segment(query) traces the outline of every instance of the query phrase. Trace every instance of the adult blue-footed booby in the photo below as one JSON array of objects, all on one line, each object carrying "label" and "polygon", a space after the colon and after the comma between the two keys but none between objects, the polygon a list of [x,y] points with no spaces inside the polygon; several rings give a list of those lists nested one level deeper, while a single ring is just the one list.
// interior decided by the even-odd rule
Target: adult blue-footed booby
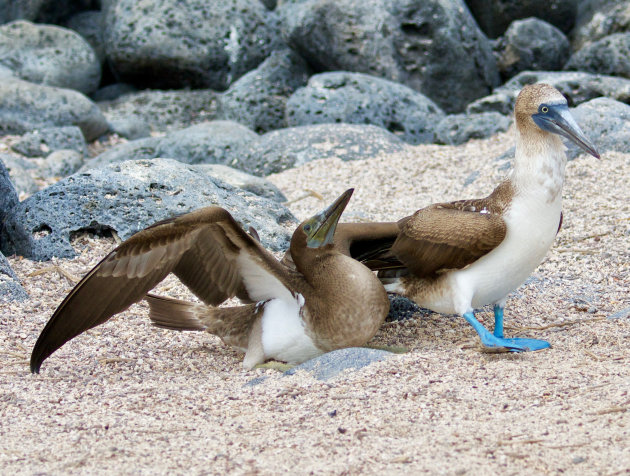
[{"label": "adult blue-footed booby", "polygon": [[[66,342],[88,329],[103,323],[111,317],[146,297],[149,302],[151,320],[158,326],[182,330],[205,330],[221,337],[224,342],[245,352],[243,367],[249,368],[268,359],[274,359],[296,364],[331,350],[365,344],[375,333],[387,315],[389,304],[385,290],[375,275],[364,265],[340,252],[334,246],[333,237],[339,219],[352,194],[350,188],[325,210],[299,225],[292,236],[290,250],[294,265],[288,268],[261,246],[258,240],[244,232],[228,212],[220,207],[210,207],[155,224],[129,238],[107,256],[83,278],[64,300],[44,328],[32,351],[31,372],[38,372],[43,361]],[[146,294],[172,271],[205,304],[197,304]],[[235,295],[247,304],[233,307],[214,307]]]},{"label": "adult blue-footed booby", "polygon": [[[507,295],[522,284],[543,259],[557,234],[562,220],[561,203],[566,161],[565,148],[560,136],[564,136],[595,157],[600,158],[593,145],[580,129],[570,114],[566,100],[559,91],[546,84],[525,86],[518,97],[515,106],[517,142],[513,169],[508,177],[487,198],[435,204],[420,210],[395,224],[339,224],[335,240],[348,246],[351,255],[361,260],[373,269],[380,269],[379,275],[387,290],[407,296],[423,307],[445,314],[455,313],[464,317],[478,333],[484,346],[488,348],[515,351],[539,350],[550,346],[546,341],[521,338],[503,338],[503,313]],[[488,304],[494,304],[495,327],[492,334],[475,317],[474,310]]]}]

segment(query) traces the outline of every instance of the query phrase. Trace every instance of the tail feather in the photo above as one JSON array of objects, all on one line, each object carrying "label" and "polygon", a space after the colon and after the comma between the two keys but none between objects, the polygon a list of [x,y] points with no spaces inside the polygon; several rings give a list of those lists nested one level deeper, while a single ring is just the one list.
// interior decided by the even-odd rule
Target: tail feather
[{"label": "tail feather", "polygon": [[159,296],[152,294],[147,294],[145,298],[150,307],[149,316],[153,324],[157,327],[182,331],[188,330],[193,331],[203,331],[209,328],[203,321],[204,314],[206,314],[213,309],[205,305],[196,304],[176,299]]}]

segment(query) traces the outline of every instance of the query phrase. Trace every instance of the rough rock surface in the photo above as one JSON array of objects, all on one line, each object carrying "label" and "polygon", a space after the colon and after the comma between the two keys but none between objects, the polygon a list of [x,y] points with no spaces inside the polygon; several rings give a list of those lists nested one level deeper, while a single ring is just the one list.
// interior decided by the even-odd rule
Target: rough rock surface
[{"label": "rough rock surface", "polygon": [[446,116],[436,127],[436,142],[441,144],[458,145],[466,142],[471,139],[477,139],[489,137],[499,132],[503,132],[507,130],[511,123],[510,118],[497,112],[484,112],[475,114],[459,114]]},{"label": "rough rock surface", "polygon": [[575,27],[572,33],[572,46],[575,51],[580,49],[587,44],[600,39],[611,34],[625,32],[630,32],[630,4],[625,0],[610,0],[608,1],[596,1],[580,2],[578,10],[578,16]]},{"label": "rough rock surface", "polygon": [[247,154],[233,161],[229,165],[255,175],[264,176],[294,167],[320,158],[337,157],[343,160],[354,160],[363,159],[383,153],[391,153],[403,150],[406,144],[394,135],[381,128],[369,125],[335,124],[321,124],[306,126],[294,127],[270,132],[251,142]]},{"label": "rough rock surface", "polygon": [[104,19],[101,11],[92,10],[79,13],[69,18],[66,22],[66,27],[80,34],[90,45],[102,65],[106,58],[103,29],[103,23]]},{"label": "rough rock surface", "polygon": [[[0,2],[0,24],[9,22],[13,20],[23,19],[43,23],[55,23],[62,22],[70,16],[84,10],[98,8],[100,3],[98,0],[11,0]],[[103,6],[110,1],[103,0]]]},{"label": "rough rock surface", "polygon": [[34,83],[76,90],[88,95],[97,89],[101,76],[100,62],[91,46],[78,34],[71,30],[55,26],[34,24],[27,21],[17,21],[0,26],[0,63],[12,69],[18,77]]},{"label": "rough rock surface", "polygon": [[305,87],[298,90],[288,100],[286,113],[289,127],[313,124],[332,123],[372,124],[386,129],[410,144],[429,143],[434,142],[436,125],[444,116],[443,111],[432,101],[425,96],[403,85],[384,79],[360,73],[338,72],[330,72],[312,76]]},{"label": "rough rock surface", "polygon": [[567,37],[557,28],[543,20],[536,18],[530,18],[512,22],[506,32],[497,42],[495,49],[498,53],[498,68],[504,77],[509,78],[522,71],[531,70],[553,71],[562,69],[570,55],[570,46]]},{"label": "rough rock surface", "polygon": [[35,84],[18,79],[8,80],[0,80],[0,132],[21,134],[40,128],[75,125],[79,127],[87,140],[93,140],[107,131],[109,127],[105,118],[96,104],[77,91]]},{"label": "rough rock surface", "polygon": [[621,76],[626,78],[630,78],[630,32],[612,34],[592,43],[588,44],[571,56],[564,68],[568,70],[576,70],[602,74]]},{"label": "rough rock surface", "polygon": [[120,79],[141,87],[163,88],[190,87],[224,90],[235,80],[262,62],[279,42],[279,31],[270,14],[260,2],[245,0],[165,0],[145,1],[139,6],[137,0],[117,0],[106,12],[106,51],[113,70]]},{"label": "rough rock surface", "polygon": [[38,260],[45,260],[54,257],[71,257],[76,254],[71,244],[72,237],[83,232],[106,234],[114,231],[124,240],[136,232],[158,221],[206,206],[217,205],[226,208],[246,229],[250,226],[256,228],[264,245],[274,250],[287,249],[290,236],[287,229],[297,224],[292,214],[282,205],[232,186],[191,167],[169,159],[157,159],[124,162],[73,175],[45,189],[13,207],[2,233],[3,253],[19,254]]},{"label": "rough rock surface", "polygon": [[169,133],[161,137],[153,137],[135,140],[113,147],[86,163],[84,170],[107,164],[128,160],[149,159],[161,157],[174,159],[187,164],[214,163],[233,165],[245,152],[249,143],[258,138],[258,135],[246,127],[231,121],[212,121],[199,124]]},{"label": "rough rock surface", "polygon": [[305,84],[311,72],[310,68],[301,57],[287,48],[273,53],[256,68],[235,81],[221,97],[218,116],[224,119],[232,120],[240,123],[259,133],[287,127],[287,121],[285,117],[285,108],[287,100],[296,89]]},{"label": "rough rock surface", "polygon": [[[581,104],[571,111],[576,121],[584,131],[588,131],[588,136],[592,139],[600,153],[611,151],[625,152],[630,151],[630,105],[608,98],[601,97]],[[567,153],[571,159],[584,152],[572,146]]]},{"label": "rough rock surface", "polygon": [[207,89],[200,90],[181,90],[165,91],[149,90],[138,92],[128,92],[113,100],[98,102],[108,120],[138,119],[156,131],[165,131],[184,128],[196,123],[208,121],[215,118],[218,105],[218,95],[215,91]]},{"label": "rough rock surface", "polygon": [[30,195],[38,191],[39,187],[29,172],[29,170],[32,170],[36,168],[35,164],[28,160],[15,155],[5,154],[0,154],[0,159],[4,164],[9,174],[11,182],[12,182],[19,196],[26,195]]},{"label": "rough rock surface", "polygon": [[67,149],[71,149],[77,151],[83,156],[87,155],[87,144],[81,130],[76,126],[63,126],[65,127],[43,128],[25,134],[11,147],[14,151],[19,153],[28,157],[45,157],[56,150]]},{"label": "rough rock surface", "polygon": [[462,111],[468,102],[489,93],[492,87],[498,85],[498,74],[489,42],[480,30],[462,1],[446,2],[435,0],[421,2],[378,0],[297,0],[283,3],[278,9],[282,17],[288,42],[318,71],[342,70],[365,73],[399,82],[425,94],[448,112]]},{"label": "rough rock surface", "polygon": [[10,266],[5,256],[0,252],[0,302],[5,303],[11,301],[23,301],[28,299],[28,295],[20,283],[18,278]]},{"label": "rough rock surface", "polygon": [[467,112],[472,113],[494,111],[504,114],[512,114],[516,98],[523,86],[540,82],[552,85],[567,97],[570,106],[576,106],[597,97],[608,97],[623,102],[630,102],[630,80],[618,77],[580,72],[542,72],[526,71],[517,75],[498,88],[490,95],[472,102],[467,108]]},{"label": "rough rock surface", "polygon": [[75,150],[69,149],[61,149],[53,152],[47,156],[45,161],[39,168],[40,173],[45,177],[66,177],[74,173],[81,168],[84,162],[83,155]]},{"label": "rough rock surface", "polygon": [[259,196],[283,203],[287,200],[283,193],[271,182],[260,177],[255,176],[222,164],[200,164],[193,166],[194,169],[202,172],[219,179],[235,187],[242,189]]},{"label": "rough rock surface", "polygon": [[4,155],[0,155],[0,229],[3,227],[8,211],[14,207],[19,202],[16,190],[12,182],[7,168],[3,160]]},{"label": "rough rock surface", "polygon": [[467,0],[467,4],[482,30],[491,38],[496,38],[504,33],[510,24],[515,20],[531,17],[542,18],[566,33],[573,27],[577,14],[577,2],[572,0]]}]

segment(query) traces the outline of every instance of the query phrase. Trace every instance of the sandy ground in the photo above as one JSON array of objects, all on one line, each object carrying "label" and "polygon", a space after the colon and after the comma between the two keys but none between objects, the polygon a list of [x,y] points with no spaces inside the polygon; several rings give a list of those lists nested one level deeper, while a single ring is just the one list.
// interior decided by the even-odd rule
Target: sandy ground
[{"label": "sandy ground", "polygon": [[[609,315],[630,307],[630,154],[608,153],[600,161],[583,155],[568,164],[563,227],[549,255],[524,286],[510,296],[506,310],[506,334],[546,338],[554,347],[534,354],[481,354],[474,331],[459,317],[425,313],[407,321],[386,323],[371,343],[407,346],[409,352],[322,383],[304,372],[286,378],[271,370],[243,371],[240,356],[212,336],[201,333],[181,333],[151,328],[142,303],[68,343],[43,364],[41,375],[30,375],[27,365],[31,347],[46,321],[72,286],[72,281],[49,269],[51,264],[10,257],[10,262],[32,298],[25,302],[5,305],[0,320],[0,469],[2,474],[457,474],[629,474],[630,466],[630,318],[606,319]],[[396,219],[434,201],[485,196],[505,174],[504,161],[493,160],[512,145],[512,131],[483,141],[474,141],[459,147],[417,146],[402,154],[346,163],[332,159],[317,161],[270,178],[293,200],[313,189],[325,200],[309,197],[289,205],[300,219],[314,213],[351,185],[357,189],[345,216],[348,221]],[[52,264],[79,278],[115,246],[114,241],[83,236],[74,243],[80,254],[75,260],[56,260]],[[163,283],[160,292],[177,296],[184,292],[174,279]],[[261,385],[247,386],[247,381],[262,375],[271,376]],[[491,326],[490,308],[478,316]]]}]

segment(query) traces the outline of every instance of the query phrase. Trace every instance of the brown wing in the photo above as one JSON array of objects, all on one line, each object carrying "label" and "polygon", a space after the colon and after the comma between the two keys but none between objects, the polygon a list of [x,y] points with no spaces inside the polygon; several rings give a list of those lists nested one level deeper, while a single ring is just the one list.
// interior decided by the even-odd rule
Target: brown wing
[{"label": "brown wing", "polygon": [[[113,315],[123,311],[141,298],[172,271],[197,296],[207,304],[217,304],[235,295],[249,301],[256,301],[278,293],[286,293],[289,283],[282,276],[283,270],[278,261],[255,240],[244,232],[228,212],[220,207],[208,207],[185,215],[158,223],[134,235],[109,254],[81,280],[62,302],[46,325],[35,344],[31,358],[31,371],[38,372],[42,362],[66,342],[87,330],[105,322]],[[266,281],[270,290],[258,281]]]},{"label": "brown wing", "polygon": [[476,204],[472,201],[438,204],[419,210],[415,214],[399,221],[400,232],[391,252],[397,258],[415,275],[419,277],[429,276],[443,269],[457,269],[465,267],[498,246],[505,239],[506,225],[500,215],[488,212],[483,206],[484,199]]}]

